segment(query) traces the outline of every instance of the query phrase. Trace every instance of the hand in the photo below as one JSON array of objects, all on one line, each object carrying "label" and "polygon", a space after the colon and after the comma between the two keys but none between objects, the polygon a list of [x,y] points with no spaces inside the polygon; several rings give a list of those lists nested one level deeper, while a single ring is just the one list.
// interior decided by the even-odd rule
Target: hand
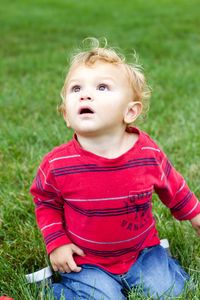
[{"label": "hand", "polygon": [[59,271],[65,273],[63,272],[69,273],[73,271],[74,272],[79,272],[81,271],[81,267],[77,266],[73,258],[73,254],[78,254],[76,255],[84,256],[85,255],[83,251],[78,247],[74,244],[68,244],[57,248],[50,253],[50,260],[52,267],[54,270],[55,271]]},{"label": "hand", "polygon": [[196,230],[198,235],[200,236],[200,214],[197,215],[197,216],[190,220],[191,223],[194,229]]}]

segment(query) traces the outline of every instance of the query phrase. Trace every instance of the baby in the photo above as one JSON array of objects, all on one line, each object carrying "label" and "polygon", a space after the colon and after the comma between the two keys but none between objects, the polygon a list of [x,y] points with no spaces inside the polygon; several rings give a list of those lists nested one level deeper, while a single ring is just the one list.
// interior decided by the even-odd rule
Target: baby
[{"label": "baby", "polygon": [[179,296],[189,280],[189,276],[161,245],[152,211],[152,194],[155,192],[177,220],[189,220],[200,235],[200,202],[190,190],[182,176],[176,171],[165,154],[147,134],[132,125],[146,109],[150,92],[140,67],[127,63],[123,56],[110,48],[99,46],[98,41],[93,39],[89,50],[78,53],[73,58],[62,91],[63,102],[60,108],[67,125],[74,130],[74,136],[72,140],[55,148],[44,157],[31,188],[36,208],[36,218],[44,239],[53,269],[60,272],[61,282],[52,284],[55,299],[60,299],[62,294],[67,299],[124,300],[131,289],[136,288],[145,296],[150,296],[154,299]]}]

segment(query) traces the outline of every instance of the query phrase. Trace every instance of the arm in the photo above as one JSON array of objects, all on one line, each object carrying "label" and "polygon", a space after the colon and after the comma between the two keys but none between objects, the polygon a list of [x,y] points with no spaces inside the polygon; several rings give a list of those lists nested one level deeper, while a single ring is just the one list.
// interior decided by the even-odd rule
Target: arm
[{"label": "arm", "polygon": [[175,218],[179,220],[191,220],[197,216],[200,212],[200,203],[196,197],[191,191],[186,183],[184,179],[176,170],[172,165],[164,153],[161,150],[158,155],[157,159],[159,163],[159,171],[157,177],[157,182],[154,188],[159,197],[164,204],[168,207]]},{"label": "arm", "polygon": [[51,171],[51,166],[49,162],[48,154],[44,159],[38,170],[36,177],[31,187],[30,191],[34,198],[36,218],[39,227],[43,236],[46,245],[47,253],[50,254],[50,260],[55,271],[68,272],[72,270],[78,272],[80,271],[80,267],[77,266],[73,258],[73,254],[84,255],[82,250],[77,247],[76,245],[72,244],[66,233],[64,223],[64,204],[62,196],[57,186],[57,184]]}]

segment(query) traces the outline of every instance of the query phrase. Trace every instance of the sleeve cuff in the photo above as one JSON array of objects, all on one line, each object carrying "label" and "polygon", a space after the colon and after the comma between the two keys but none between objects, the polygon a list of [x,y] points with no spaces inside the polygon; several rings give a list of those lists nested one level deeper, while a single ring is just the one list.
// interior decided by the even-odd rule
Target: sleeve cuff
[{"label": "sleeve cuff", "polygon": [[193,195],[192,199],[190,201],[181,211],[173,212],[174,217],[179,220],[190,220],[200,213],[200,203],[197,198]]},{"label": "sleeve cuff", "polygon": [[70,244],[71,242],[71,241],[67,236],[64,236],[60,237],[52,241],[47,245],[46,246],[47,251],[48,255],[54,250],[57,248],[67,244]]}]

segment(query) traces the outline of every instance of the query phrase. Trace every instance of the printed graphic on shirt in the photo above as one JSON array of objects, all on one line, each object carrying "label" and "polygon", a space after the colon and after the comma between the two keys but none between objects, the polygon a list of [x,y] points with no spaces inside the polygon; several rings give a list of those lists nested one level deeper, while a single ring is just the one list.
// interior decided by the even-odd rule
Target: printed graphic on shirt
[{"label": "printed graphic on shirt", "polygon": [[151,210],[150,212],[151,206],[152,193],[153,189],[151,188],[143,192],[130,191],[128,200],[124,201],[125,204],[127,209],[127,217],[121,220],[121,227],[127,230],[132,231],[139,230],[145,226],[149,221],[151,216]]}]

